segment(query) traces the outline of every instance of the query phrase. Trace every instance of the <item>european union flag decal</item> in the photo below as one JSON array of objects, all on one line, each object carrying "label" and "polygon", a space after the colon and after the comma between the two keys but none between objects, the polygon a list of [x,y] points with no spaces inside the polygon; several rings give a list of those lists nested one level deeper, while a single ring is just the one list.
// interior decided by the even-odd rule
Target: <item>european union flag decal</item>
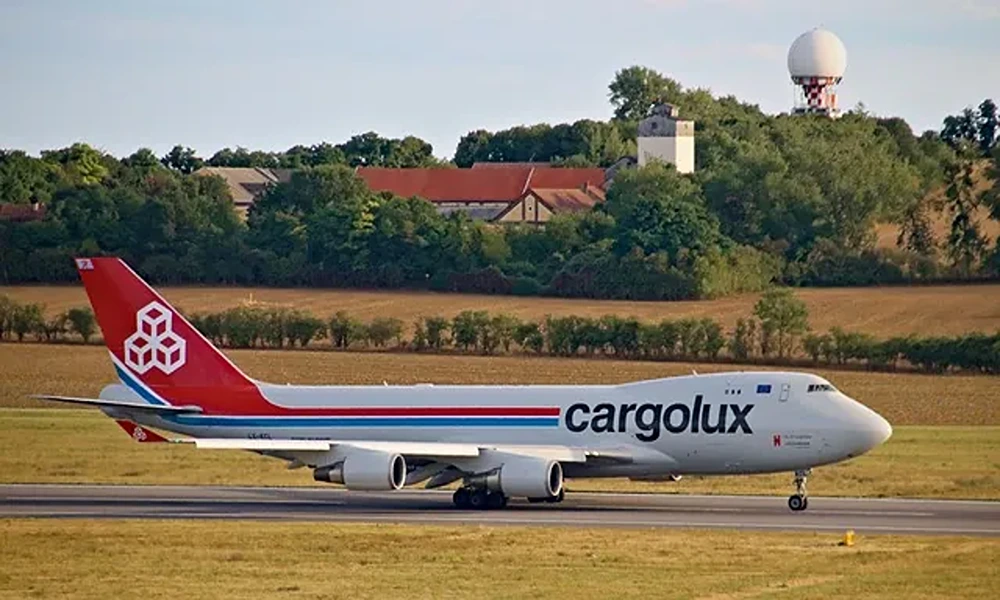
[{"label": "european union flag decal", "polygon": [[767,394],[771,393],[771,384],[758,384],[756,390],[756,394]]}]

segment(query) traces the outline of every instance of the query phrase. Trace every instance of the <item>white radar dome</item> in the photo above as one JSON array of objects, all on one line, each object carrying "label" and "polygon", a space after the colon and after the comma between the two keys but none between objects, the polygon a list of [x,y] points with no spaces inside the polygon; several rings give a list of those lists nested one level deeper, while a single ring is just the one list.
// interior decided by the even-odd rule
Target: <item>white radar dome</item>
[{"label": "white radar dome", "polygon": [[788,55],[788,69],[793,78],[811,77],[840,79],[844,74],[847,63],[846,49],[841,40],[832,32],[822,29],[814,29],[801,35],[793,42]]}]

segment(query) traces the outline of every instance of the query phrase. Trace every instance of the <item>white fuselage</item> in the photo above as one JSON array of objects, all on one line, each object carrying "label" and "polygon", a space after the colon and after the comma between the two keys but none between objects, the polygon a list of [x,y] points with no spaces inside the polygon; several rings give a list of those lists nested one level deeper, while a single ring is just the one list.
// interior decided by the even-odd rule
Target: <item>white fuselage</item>
[{"label": "white fuselage", "polygon": [[[556,446],[607,449],[609,454],[625,448],[634,459],[627,463],[565,465],[567,476],[638,476],[757,473],[800,470],[844,460],[866,452],[889,437],[892,427],[878,414],[840,392],[816,375],[787,372],[737,372],[668,378],[618,385],[574,386],[284,386],[259,383],[260,390],[270,403],[286,411],[341,407],[473,407],[487,409],[516,406],[547,407],[553,410],[543,416],[442,417],[247,415],[130,416],[143,424],[197,437],[224,438],[354,440],[469,443],[500,448],[510,445]],[[106,398],[134,398],[134,393],[123,385],[113,385],[101,393]]]}]

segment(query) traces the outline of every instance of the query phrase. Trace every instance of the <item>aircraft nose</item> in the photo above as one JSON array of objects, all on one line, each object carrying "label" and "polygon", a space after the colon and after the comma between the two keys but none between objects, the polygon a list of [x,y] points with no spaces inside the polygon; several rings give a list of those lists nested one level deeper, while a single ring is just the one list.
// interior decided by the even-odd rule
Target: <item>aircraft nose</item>
[{"label": "aircraft nose", "polygon": [[862,451],[866,452],[880,445],[889,439],[893,432],[891,424],[879,414],[869,410],[867,414],[863,416],[857,430],[861,439]]}]

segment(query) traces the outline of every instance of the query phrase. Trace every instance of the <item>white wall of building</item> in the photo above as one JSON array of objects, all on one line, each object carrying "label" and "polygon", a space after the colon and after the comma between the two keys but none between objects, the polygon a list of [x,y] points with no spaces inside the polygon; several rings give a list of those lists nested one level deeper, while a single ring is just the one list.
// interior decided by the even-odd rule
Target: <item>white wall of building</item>
[{"label": "white wall of building", "polygon": [[686,174],[693,173],[695,169],[694,148],[694,136],[638,137],[638,160],[639,166],[643,166],[652,160],[657,160],[675,165],[676,170],[680,173]]}]

